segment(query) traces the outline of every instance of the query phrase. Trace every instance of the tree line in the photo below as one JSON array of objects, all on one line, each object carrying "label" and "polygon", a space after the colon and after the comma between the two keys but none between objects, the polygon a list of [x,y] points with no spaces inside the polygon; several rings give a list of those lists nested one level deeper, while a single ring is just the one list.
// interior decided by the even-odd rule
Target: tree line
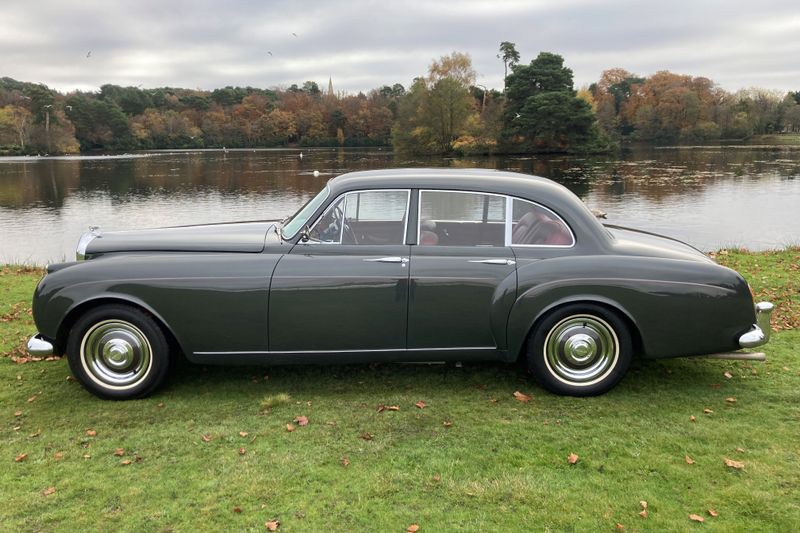
[{"label": "tree line", "polygon": [[691,142],[718,139],[743,139],[755,134],[800,132],[800,91],[786,94],[754,88],[729,94],[707,79],[662,71],[645,78],[618,68],[605,71],[598,82],[576,91],[572,73],[560,55],[544,51],[525,65],[512,42],[502,42],[497,56],[504,64],[505,84],[502,91],[479,85],[469,55],[456,52],[433,61],[425,74],[414,79],[408,89],[398,83],[355,94],[334,93],[330,84],[324,91],[313,80],[286,88],[225,87],[211,91],[165,87],[150,89],[104,84],[97,93],[76,91],[64,94],[42,85],[0,77],[0,154],[50,154],[97,150],[127,151],[140,149],[241,148],[295,146],[392,146],[399,151],[420,154],[509,153],[603,151],[628,141],[657,142]]}]

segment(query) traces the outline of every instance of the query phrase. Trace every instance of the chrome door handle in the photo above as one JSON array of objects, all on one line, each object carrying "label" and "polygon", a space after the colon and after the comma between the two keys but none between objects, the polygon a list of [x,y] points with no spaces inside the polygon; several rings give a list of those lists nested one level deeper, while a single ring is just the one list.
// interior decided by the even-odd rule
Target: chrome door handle
[{"label": "chrome door handle", "polygon": [[368,262],[394,263],[399,263],[404,265],[408,263],[409,259],[405,257],[395,256],[388,256],[390,257],[372,258],[363,259],[363,261]]},{"label": "chrome door handle", "polygon": [[496,265],[503,265],[508,266],[515,265],[516,261],[508,259],[486,259],[482,260],[469,260],[470,263],[478,263]]}]

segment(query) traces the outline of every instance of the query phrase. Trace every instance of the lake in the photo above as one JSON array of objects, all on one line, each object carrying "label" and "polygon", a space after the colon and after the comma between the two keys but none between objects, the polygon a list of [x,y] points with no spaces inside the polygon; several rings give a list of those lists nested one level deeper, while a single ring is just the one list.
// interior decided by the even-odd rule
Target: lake
[{"label": "lake", "polygon": [[495,168],[545,176],[565,185],[591,206],[607,212],[609,223],[635,227],[675,237],[706,251],[735,245],[757,250],[800,244],[800,150],[787,147],[720,146],[639,149],[612,156],[523,156],[399,159],[388,149],[218,150],[158,151],[121,155],[0,158],[0,263],[39,264],[73,258],[78,236],[92,224],[106,231],[212,222],[281,218],[293,212],[322,187],[327,179],[347,171],[403,166],[468,167]]}]

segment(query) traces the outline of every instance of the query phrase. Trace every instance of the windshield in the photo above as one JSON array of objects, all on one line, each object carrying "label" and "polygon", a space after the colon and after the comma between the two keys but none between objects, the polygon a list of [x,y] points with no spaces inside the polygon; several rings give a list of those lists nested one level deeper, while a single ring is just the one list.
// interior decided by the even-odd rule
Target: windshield
[{"label": "windshield", "polygon": [[285,239],[290,239],[305,225],[308,219],[326,199],[330,192],[328,187],[326,186],[313,198],[304,205],[299,211],[289,218],[282,228],[282,237]]}]

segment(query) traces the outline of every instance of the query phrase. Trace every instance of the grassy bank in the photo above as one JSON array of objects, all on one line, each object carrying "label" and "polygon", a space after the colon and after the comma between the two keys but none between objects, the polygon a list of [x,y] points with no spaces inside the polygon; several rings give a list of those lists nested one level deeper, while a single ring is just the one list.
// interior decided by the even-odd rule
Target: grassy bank
[{"label": "grassy bank", "polygon": [[766,145],[789,146],[800,146],[800,134],[776,134],[772,135],[759,135],[753,136],[748,139],[747,144],[756,145]]},{"label": "grassy bank", "polygon": [[[797,408],[800,377],[798,302],[800,249],[754,254],[733,251],[717,254],[717,260],[744,273],[759,297],[772,299],[779,307],[773,323],[781,329],[766,348],[768,361],[762,364],[704,359],[637,362],[621,385],[603,397],[588,399],[561,398],[544,393],[510,366],[488,365],[466,367],[402,365],[327,367],[223,368],[185,367],[152,399],[119,403],[98,401],[71,380],[65,360],[14,364],[26,336],[32,331],[28,300],[40,273],[29,269],[0,268],[0,451],[4,467],[0,472],[0,525],[7,530],[192,530],[198,528],[264,531],[267,520],[280,520],[280,531],[402,531],[416,523],[422,531],[613,531],[619,523],[628,531],[680,531],[703,527],[718,531],[793,531],[800,522],[800,413]],[[515,399],[515,390],[533,397],[528,403]],[[705,518],[702,525],[689,519],[691,513]],[[640,501],[647,501],[647,516],[642,518]]]}]

